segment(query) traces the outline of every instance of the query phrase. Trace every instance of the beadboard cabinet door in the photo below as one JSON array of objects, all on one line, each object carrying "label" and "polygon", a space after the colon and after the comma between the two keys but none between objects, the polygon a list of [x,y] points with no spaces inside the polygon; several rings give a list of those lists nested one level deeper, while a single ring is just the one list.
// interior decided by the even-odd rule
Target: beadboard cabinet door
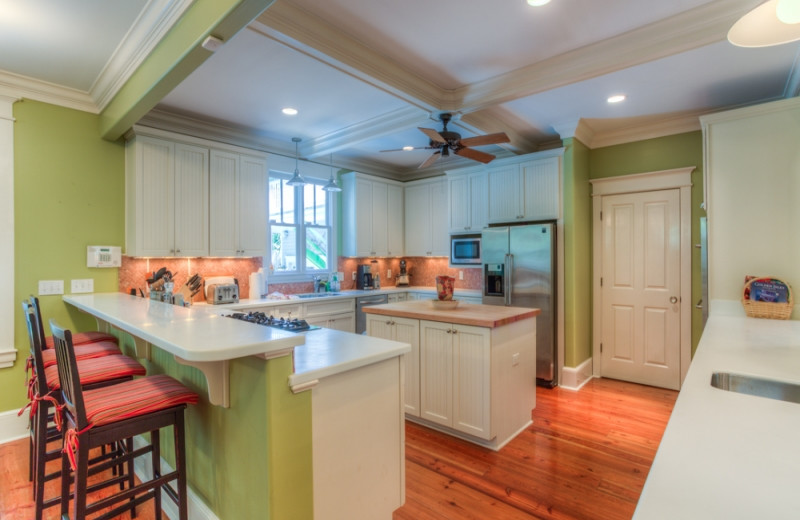
[{"label": "beadboard cabinet door", "polygon": [[210,237],[210,256],[261,256],[266,253],[267,197],[267,180],[266,159],[218,150],[211,150]]},{"label": "beadboard cabinet door", "polygon": [[354,172],[342,175],[343,247],[342,255],[346,256],[367,257],[403,256],[403,187],[398,183],[382,180]]},{"label": "beadboard cabinet door", "polygon": [[405,255],[410,256],[449,256],[447,181],[441,178],[435,180],[415,181],[407,183],[405,189]]},{"label": "beadboard cabinet door", "polygon": [[487,169],[488,185],[488,223],[510,223],[522,221],[553,220],[560,218],[560,157],[551,157]]},{"label": "beadboard cabinet door", "polygon": [[449,227],[450,233],[480,233],[487,224],[488,218],[488,181],[486,172],[481,171],[476,173],[466,174],[448,175],[449,211]]},{"label": "beadboard cabinet door", "polygon": [[405,362],[405,385],[404,408],[406,414],[419,417],[420,412],[420,320],[368,314],[367,319],[367,332],[369,336],[411,344],[411,351],[404,356]]},{"label": "beadboard cabinet door", "polygon": [[209,200],[208,196],[209,182],[209,152],[206,148],[182,144],[175,144],[175,177],[174,181],[175,219],[175,256],[201,257],[209,254],[209,238],[208,227],[209,223],[208,208]]}]

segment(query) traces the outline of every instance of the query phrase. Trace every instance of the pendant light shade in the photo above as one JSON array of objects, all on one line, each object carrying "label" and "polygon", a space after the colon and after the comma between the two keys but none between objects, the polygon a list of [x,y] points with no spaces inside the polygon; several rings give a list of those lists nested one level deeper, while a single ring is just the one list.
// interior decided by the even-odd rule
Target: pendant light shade
[{"label": "pendant light shade", "polygon": [[306,184],[305,179],[300,175],[298,166],[299,162],[299,156],[298,145],[302,138],[297,137],[293,137],[292,140],[295,144],[296,152],[295,150],[296,161],[296,165],[294,173],[291,179],[287,181],[287,185],[294,186],[302,186]]},{"label": "pendant light shade", "polygon": [[333,171],[332,158],[332,154],[329,159],[330,167],[330,176],[329,180],[326,185],[324,185],[322,189],[329,192],[341,192],[342,188],[337,185],[334,176]]},{"label": "pendant light shade", "polygon": [[764,47],[782,44],[800,40],[800,23],[785,23],[781,18],[791,22],[796,19],[793,14],[798,5],[800,0],[769,0],[750,11],[737,21],[728,32],[728,39],[732,44],[743,47]]}]

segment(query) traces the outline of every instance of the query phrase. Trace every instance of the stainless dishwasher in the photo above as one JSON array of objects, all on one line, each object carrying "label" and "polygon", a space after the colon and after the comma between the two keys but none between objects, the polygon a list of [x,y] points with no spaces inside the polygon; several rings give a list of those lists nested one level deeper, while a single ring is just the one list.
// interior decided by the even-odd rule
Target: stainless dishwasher
[{"label": "stainless dishwasher", "polygon": [[364,307],[388,303],[388,294],[377,294],[375,295],[356,297],[356,334],[362,334],[366,332],[366,315],[363,310]]}]

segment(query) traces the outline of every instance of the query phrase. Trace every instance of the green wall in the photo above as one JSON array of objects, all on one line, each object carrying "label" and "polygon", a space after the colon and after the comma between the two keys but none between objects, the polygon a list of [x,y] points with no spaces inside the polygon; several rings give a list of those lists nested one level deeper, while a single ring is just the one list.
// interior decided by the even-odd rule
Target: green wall
[{"label": "green wall", "polygon": [[[700,207],[703,197],[703,143],[702,134],[700,130],[691,132],[590,150],[589,179],[595,179],[692,166],[696,167],[691,176],[692,183],[691,210],[691,244],[699,243],[699,219],[706,214]],[[692,291],[691,300],[687,303],[692,306],[692,353],[696,350],[702,331],[702,313],[693,307],[701,298],[700,259],[699,249],[692,247]]]},{"label": "green wall", "polygon": [[[71,278],[93,278],[96,293],[118,291],[117,269],[88,269],[86,265],[86,245],[124,245],[124,143],[103,141],[99,133],[99,116],[24,99],[14,105],[15,201],[15,301],[38,292],[38,280],[63,279],[68,293]],[[150,374],[169,373],[200,394],[201,403],[186,410],[188,483],[221,520],[244,518],[305,520],[313,517],[311,426],[311,393],[292,394],[286,381],[292,370],[291,356],[267,361],[252,357],[231,362],[231,407],[226,409],[208,404],[205,379],[196,369],[178,365],[171,356],[154,347],[151,360],[144,362]],[[29,347],[21,304],[15,313],[15,344],[20,353],[13,368],[0,370],[0,411],[15,410],[26,404],[24,367]],[[66,327],[81,330],[96,329],[94,319],[65,305],[60,295],[40,297],[44,319],[54,318]],[[172,447],[168,435],[162,435],[166,458],[172,460]],[[126,353],[133,354],[132,340],[126,336],[123,342]]]}]

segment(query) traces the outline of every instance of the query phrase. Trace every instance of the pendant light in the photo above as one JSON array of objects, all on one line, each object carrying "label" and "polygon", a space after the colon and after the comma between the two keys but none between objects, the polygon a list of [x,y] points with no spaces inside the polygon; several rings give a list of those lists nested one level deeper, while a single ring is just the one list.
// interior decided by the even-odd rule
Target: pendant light
[{"label": "pendant light", "polygon": [[727,37],[732,44],[743,47],[764,47],[782,44],[800,40],[800,23],[795,22],[796,18],[795,11],[800,0],[768,0],[750,11],[739,19],[732,27],[728,33]]},{"label": "pendant light", "polygon": [[295,151],[296,159],[296,165],[295,169],[294,174],[290,180],[285,184],[292,186],[302,186],[306,184],[305,179],[300,175],[298,166],[299,162],[299,156],[298,145],[300,141],[301,143],[301,138],[297,137],[293,137],[292,140],[295,144],[296,152]]},{"label": "pendant light", "polygon": [[329,158],[330,170],[330,176],[329,180],[326,185],[324,185],[322,189],[329,192],[341,192],[342,188],[337,185],[333,174],[332,153]]}]

